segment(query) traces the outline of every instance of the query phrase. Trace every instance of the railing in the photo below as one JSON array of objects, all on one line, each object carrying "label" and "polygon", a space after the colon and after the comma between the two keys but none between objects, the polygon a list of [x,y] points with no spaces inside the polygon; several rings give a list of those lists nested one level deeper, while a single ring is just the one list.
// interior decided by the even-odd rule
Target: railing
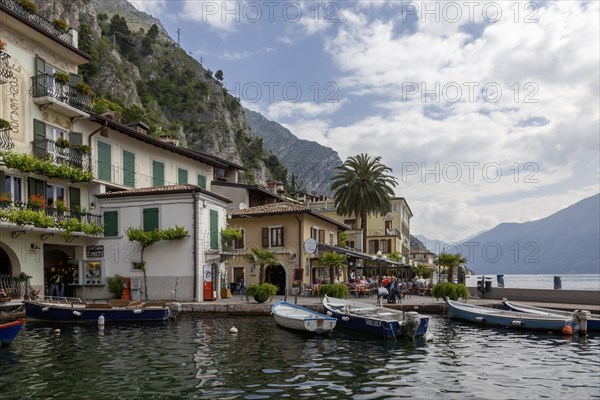
[{"label": "railing", "polygon": [[[29,203],[19,201],[15,201],[12,205],[3,207],[8,208],[13,208],[21,211],[26,209],[39,211],[44,210],[45,214],[54,218],[56,222],[68,220],[72,218],[76,218],[82,222],[90,223],[90,224],[94,223],[98,225],[102,225],[102,216],[81,211],[69,210],[60,211],[54,207],[50,206],[43,208],[35,207]],[[0,221],[7,222],[7,217],[1,216]],[[2,209],[2,204],[0,204],[0,209]]]},{"label": "railing", "polygon": [[36,13],[31,13],[26,10],[18,0],[0,0],[0,7],[3,7],[19,15],[24,18],[32,24],[35,25],[43,30],[47,33],[59,39],[67,44],[72,46],[74,42],[72,31],[65,32],[56,28],[52,22]]},{"label": "railing", "polygon": [[401,235],[399,230],[394,228],[386,229],[381,228],[383,229],[372,230],[368,230],[367,232],[367,236],[370,237],[378,236],[389,237],[391,236],[396,237],[400,237]]},{"label": "railing", "polygon": [[74,86],[68,83],[60,81],[48,74],[43,74],[32,77],[32,84],[33,98],[47,97],[52,98],[87,113],[91,112],[92,108],[92,96],[81,92]]},{"label": "railing", "polygon": [[15,146],[10,136],[11,128],[3,128],[5,129],[0,129],[0,150],[4,150],[6,151],[11,150]]},{"label": "railing", "polygon": [[28,293],[29,285],[29,276],[24,280],[17,276],[7,275],[0,275],[0,289],[6,291],[13,298],[20,298],[24,295]]},{"label": "railing", "polygon": [[10,55],[2,51],[0,51],[0,77],[4,78],[8,80],[9,79],[13,76],[13,72],[11,68],[9,63]]},{"label": "railing", "polygon": [[87,151],[76,147],[59,147],[56,142],[48,139],[39,139],[32,142],[32,153],[39,158],[42,158],[58,164],[63,164],[82,169],[85,171],[92,171],[91,155]]}]

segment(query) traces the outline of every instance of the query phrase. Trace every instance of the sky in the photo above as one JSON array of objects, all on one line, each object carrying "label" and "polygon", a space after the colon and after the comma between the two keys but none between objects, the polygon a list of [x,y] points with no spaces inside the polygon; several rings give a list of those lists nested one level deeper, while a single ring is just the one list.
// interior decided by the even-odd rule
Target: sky
[{"label": "sky", "polygon": [[342,160],[361,153],[378,156],[398,180],[395,194],[406,198],[413,213],[410,232],[453,243],[503,222],[522,222],[542,218],[600,191],[600,2],[571,0],[536,2],[498,1],[228,1],[188,0],[134,0],[134,6],[159,18],[173,39],[181,29],[180,46],[212,71],[223,70],[225,87],[242,101],[243,105],[288,128],[297,137],[318,142],[337,151]]}]

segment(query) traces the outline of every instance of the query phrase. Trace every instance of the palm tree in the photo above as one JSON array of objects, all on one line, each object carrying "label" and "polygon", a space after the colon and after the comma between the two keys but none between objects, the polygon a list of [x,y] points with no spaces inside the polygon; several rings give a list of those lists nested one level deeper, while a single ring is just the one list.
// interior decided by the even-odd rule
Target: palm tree
[{"label": "palm tree", "polygon": [[257,247],[250,248],[251,253],[245,256],[248,261],[254,265],[259,265],[259,284],[264,283],[265,277],[265,267],[279,265],[280,263],[276,256],[274,252],[267,250],[263,250]]},{"label": "palm tree", "polygon": [[330,283],[333,284],[334,282],[335,269],[339,269],[343,265],[346,263],[347,257],[345,254],[340,254],[333,252],[324,252],[322,256],[318,261],[317,264],[324,267],[329,267],[330,271]]},{"label": "palm tree", "polygon": [[447,282],[453,282],[453,275],[454,269],[459,267],[461,265],[467,263],[467,259],[460,254],[439,253],[437,264],[440,266],[447,267],[448,269],[448,277]]},{"label": "palm tree", "polygon": [[366,154],[361,154],[348,158],[342,166],[336,167],[337,173],[331,180],[331,189],[334,193],[337,213],[344,216],[359,216],[363,233],[363,251],[366,252],[367,214],[383,215],[389,212],[391,203],[389,198],[394,195],[393,188],[397,186],[397,179],[389,174],[392,169],[380,163],[381,157],[371,157]]}]

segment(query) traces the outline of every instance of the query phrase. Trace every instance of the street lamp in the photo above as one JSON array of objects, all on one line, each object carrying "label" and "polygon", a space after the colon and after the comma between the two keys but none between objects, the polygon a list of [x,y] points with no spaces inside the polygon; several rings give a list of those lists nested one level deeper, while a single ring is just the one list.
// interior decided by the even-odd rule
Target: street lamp
[{"label": "street lamp", "polygon": [[372,256],[372,260],[378,262],[379,274],[379,283],[381,287],[382,285],[382,261],[386,261],[387,258],[384,254],[382,257],[382,252],[380,251],[378,251],[376,255]]}]

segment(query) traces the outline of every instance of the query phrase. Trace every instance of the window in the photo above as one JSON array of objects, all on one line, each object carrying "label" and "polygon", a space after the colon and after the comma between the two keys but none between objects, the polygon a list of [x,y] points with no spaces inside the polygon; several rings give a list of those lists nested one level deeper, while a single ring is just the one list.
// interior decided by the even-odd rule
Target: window
[{"label": "window", "polygon": [[346,247],[353,249],[355,248],[355,242],[353,241],[346,241]]},{"label": "window", "polygon": [[320,243],[325,243],[325,230],[323,229],[319,229],[319,233],[318,240]]},{"label": "window", "polygon": [[283,227],[268,227],[262,229],[262,248],[277,247],[283,247],[284,243],[284,231]]},{"label": "window", "polygon": [[152,161],[152,170],[153,186],[155,187],[160,186],[164,186],[164,163],[157,161]]},{"label": "window", "polygon": [[206,177],[203,175],[198,174],[197,179],[197,184],[200,188],[205,189],[206,189]]},{"label": "window", "polygon": [[123,185],[133,188],[135,187],[136,176],[135,167],[135,154],[125,150],[123,150]]},{"label": "window", "polygon": [[215,210],[210,210],[210,249],[213,250],[217,250],[218,248],[219,229],[218,218],[218,212]]},{"label": "window", "polygon": [[104,231],[104,237],[114,236],[118,236],[118,211],[108,211],[103,213]]},{"label": "window", "polygon": [[244,230],[241,230],[242,235],[240,239],[234,239],[233,248],[238,249],[243,249],[244,247],[244,242],[245,234]]},{"label": "window", "polygon": [[380,242],[379,250],[386,254],[390,253],[389,245],[391,241],[392,240],[386,239],[381,239]]},{"label": "window", "polygon": [[180,168],[178,168],[178,184],[187,184],[188,182],[188,171],[184,169]]},{"label": "window", "polygon": [[334,245],[334,234],[333,232],[329,232],[329,245]]},{"label": "window", "polygon": [[79,211],[81,208],[81,196],[80,189],[76,187],[69,187],[69,207],[71,211]]},{"label": "window", "polygon": [[379,249],[379,241],[377,240],[369,240],[368,245],[369,254],[376,254]]},{"label": "window", "polygon": [[348,225],[351,228],[349,229],[355,230],[356,228],[356,219],[346,219],[345,221],[344,219],[344,224]]},{"label": "window", "polygon": [[98,141],[97,144],[98,173],[98,178],[102,180],[108,181],[112,181],[112,170],[111,151],[111,147],[110,145],[100,141]]},{"label": "window", "polygon": [[149,232],[147,231],[152,231],[159,228],[159,208],[149,208],[147,209],[143,209],[143,230]]},{"label": "window", "polygon": [[60,186],[51,185],[47,184],[46,187],[46,196],[45,194],[47,206],[50,207],[54,206],[57,200],[65,201],[65,188]]},{"label": "window", "polygon": [[13,201],[17,202],[22,200],[21,195],[22,190],[21,187],[21,178],[8,175],[4,175],[4,171],[0,171],[0,193],[11,193]]},{"label": "window", "polygon": [[34,195],[46,196],[46,185],[45,181],[33,178],[29,177],[31,178],[28,178],[28,195],[27,193],[28,198],[33,195],[36,194]]},{"label": "window", "polygon": [[319,229],[315,227],[312,227],[311,230],[311,238],[318,241],[319,237]]}]

